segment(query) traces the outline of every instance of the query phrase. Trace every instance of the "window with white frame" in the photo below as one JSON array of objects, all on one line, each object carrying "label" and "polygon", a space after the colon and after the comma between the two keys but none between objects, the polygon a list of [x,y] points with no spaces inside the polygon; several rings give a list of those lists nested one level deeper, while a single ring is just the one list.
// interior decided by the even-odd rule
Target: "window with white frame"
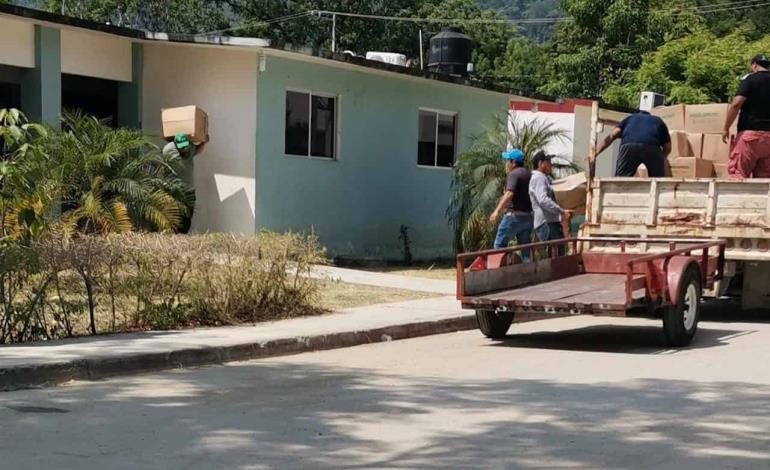
[{"label": "window with white frame", "polygon": [[286,91],[285,145],[285,151],[286,155],[325,158],[332,159],[336,158],[336,118],[337,98],[332,96],[320,95],[308,92]]},{"label": "window with white frame", "polygon": [[418,149],[418,165],[436,167],[453,167],[456,149],[457,113],[445,112],[426,109],[419,109]]}]

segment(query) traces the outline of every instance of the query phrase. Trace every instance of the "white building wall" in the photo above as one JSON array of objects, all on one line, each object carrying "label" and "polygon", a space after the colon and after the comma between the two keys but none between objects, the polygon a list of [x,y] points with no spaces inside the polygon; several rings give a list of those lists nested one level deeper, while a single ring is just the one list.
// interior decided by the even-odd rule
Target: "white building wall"
[{"label": "white building wall", "polygon": [[147,132],[161,134],[161,108],[198,104],[208,113],[210,141],[202,154],[194,158],[194,185],[196,189],[197,204],[192,223],[192,230],[198,232],[227,232],[253,234],[255,230],[256,111],[257,99],[256,92],[258,57],[256,52],[186,45],[164,44],[144,44],[143,127]]},{"label": "white building wall", "polygon": [[30,22],[14,20],[7,17],[0,17],[0,64],[9,65],[18,67],[31,68],[35,68],[35,51],[34,24]]},{"label": "white building wall", "polygon": [[127,82],[132,81],[132,47],[129,39],[109,35],[70,29],[61,29],[61,64],[63,73]]},{"label": "white building wall", "polygon": [[510,111],[509,132],[512,132],[512,124],[514,120],[520,122],[539,122],[542,124],[552,124],[554,128],[564,131],[564,138],[552,140],[543,150],[549,154],[554,155],[569,161],[573,161],[574,152],[573,143],[575,128],[575,113],[545,112],[537,112],[517,110],[518,111]]}]

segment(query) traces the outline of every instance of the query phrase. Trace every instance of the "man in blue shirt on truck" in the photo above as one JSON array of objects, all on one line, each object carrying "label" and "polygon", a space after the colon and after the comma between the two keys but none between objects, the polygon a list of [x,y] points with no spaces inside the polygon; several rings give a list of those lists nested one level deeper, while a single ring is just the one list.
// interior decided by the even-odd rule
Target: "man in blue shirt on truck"
[{"label": "man in blue shirt on truck", "polygon": [[614,176],[621,177],[631,177],[635,176],[640,165],[644,163],[650,177],[665,177],[665,161],[671,151],[671,141],[668,128],[662,119],[645,111],[640,111],[627,117],[606,137],[597,150],[595,156],[590,157],[591,163],[617,139],[621,137],[621,145]]}]

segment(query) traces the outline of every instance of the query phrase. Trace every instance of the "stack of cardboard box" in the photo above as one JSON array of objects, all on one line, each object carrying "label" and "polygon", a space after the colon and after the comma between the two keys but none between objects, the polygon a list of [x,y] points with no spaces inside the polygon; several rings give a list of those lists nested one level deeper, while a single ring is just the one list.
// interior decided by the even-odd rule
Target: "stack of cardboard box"
[{"label": "stack of cardboard box", "polygon": [[654,108],[651,113],[661,118],[667,125],[671,134],[672,151],[668,158],[667,172],[674,177],[727,177],[727,163],[729,156],[729,144],[723,143],[721,133],[725,120],[729,104],[707,104],[705,105],[679,105]]}]

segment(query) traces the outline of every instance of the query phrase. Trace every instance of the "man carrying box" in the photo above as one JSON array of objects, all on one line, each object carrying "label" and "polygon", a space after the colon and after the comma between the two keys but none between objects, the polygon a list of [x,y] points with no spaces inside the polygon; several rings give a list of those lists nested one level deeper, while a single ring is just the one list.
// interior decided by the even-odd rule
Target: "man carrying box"
[{"label": "man carrying box", "polygon": [[[193,187],[193,157],[201,153],[204,149],[205,143],[196,145],[191,142],[186,134],[182,133],[178,133],[174,138],[163,147],[162,152],[163,156],[169,160],[181,159],[182,163],[182,173],[178,176],[186,183]],[[192,216],[192,212],[195,208],[191,208],[190,213],[185,216],[180,227],[180,232],[185,233],[189,232]]]},{"label": "man carrying box", "polygon": [[640,165],[644,164],[650,177],[665,177],[665,161],[671,150],[671,140],[668,128],[662,119],[645,111],[641,111],[625,118],[600,145],[594,156],[588,157],[591,163],[618,138],[622,139],[615,173],[616,177],[635,177]]},{"label": "man carrying box", "polygon": [[758,55],[753,58],[750,66],[752,72],[742,80],[737,93],[730,105],[722,133],[723,142],[727,144],[730,133],[730,128],[739,114],[737,133],[732,145],[728,165],[728,174],[734,178],[770,178],[770,71],[770,60],[764,55]]}]

